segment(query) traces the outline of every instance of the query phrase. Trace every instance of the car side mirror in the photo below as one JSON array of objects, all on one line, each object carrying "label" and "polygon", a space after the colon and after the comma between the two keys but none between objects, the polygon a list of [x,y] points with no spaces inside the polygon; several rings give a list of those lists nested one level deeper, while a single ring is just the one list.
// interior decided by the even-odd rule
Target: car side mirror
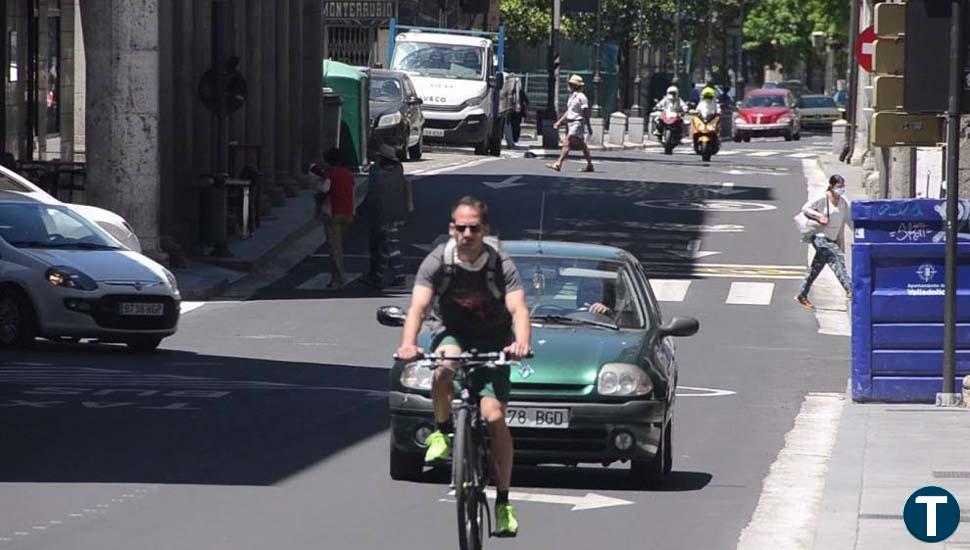
[{"label": "car side mirror", "polygon": [[377,309],[377,321],[382,325],[386,326],[399,327],[404,325],[406,317],[405,312],[400,307],[394,306],[382,306]]},{"label": "car side mirror", "polygon": [[687,317],[674,317],[671,321],[666,324],[659,327],[659,333],[661,337],[673,336],[676,337],[687,337],[695,335],[699,329],[699,320]]},{"label": "car side mirror", "polygon": [[424,103],[422,98],[416,97],[411,97],[413,98],[409,99],[407,103],[410,105],[415,105],[419,106],[423,104]]}]

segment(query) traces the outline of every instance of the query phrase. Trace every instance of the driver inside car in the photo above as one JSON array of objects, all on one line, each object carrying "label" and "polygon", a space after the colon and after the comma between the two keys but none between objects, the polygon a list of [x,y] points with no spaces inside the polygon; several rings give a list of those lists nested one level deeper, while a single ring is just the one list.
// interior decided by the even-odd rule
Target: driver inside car
[{"label": "driver inside car", "polygon": [[597,278],[582,278],[578,284],[576,304],[578,310],[604,315],[611,315],[615,312],[616,296],[615,282]]}]

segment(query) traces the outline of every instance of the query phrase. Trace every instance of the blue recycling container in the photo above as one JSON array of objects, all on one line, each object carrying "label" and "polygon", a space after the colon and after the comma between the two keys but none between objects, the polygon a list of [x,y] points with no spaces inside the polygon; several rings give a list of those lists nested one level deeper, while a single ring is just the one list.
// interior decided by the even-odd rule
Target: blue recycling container
[{"label": "blue recycling container", "polygon": [[[854,401],[933,403],[937,393],[942,391],[944,316],[945,200],[880,200],[853,202],[852,209],[855,237],[853,246],[852,359],[852,395]],[[970,224],[970,201],[961,200],[958,230],[956,378],[953,392],[961,391],[962,376],[970,374]]]}]

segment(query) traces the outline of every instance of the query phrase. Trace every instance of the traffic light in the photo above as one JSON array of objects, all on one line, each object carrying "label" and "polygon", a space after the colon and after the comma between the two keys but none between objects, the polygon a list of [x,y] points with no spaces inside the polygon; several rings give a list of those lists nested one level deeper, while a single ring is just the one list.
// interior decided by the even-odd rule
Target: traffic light
[{"label": "traffic light", "polygon": [[[873,108],[875,112],[872,121],[871,140],[873,145],[885,147],[908,146],[934,146],[943,141],[943,119],[935,114],[915,114],[907,109],[910,89],[915,87],[928,88],[926,80],[913,76],[922,69],[917,60],[911,60],[911,51],[923,50],[924,44],[909,34],[909,4],[880,3],[875,6],[875,32],[877,36],[873,52],[873,69],[876,75],[873,86]],[[938,79],[946,76],[945,69],[935,75]],[[906,43],[920,46],[906,48]],[[911,4],[923,0],[909,0]]]},{"label": "traffic light", "polygon": [[[914,113],[942,113],[948,110],[948,86],[949,62],[953,55],[951,44],[951,26],[952,2],[939,0],[910,0],[904,5],[906,41],[911,44],[919,44],[919,48],[908,48],[905,53],[906,77],[904,104],[906,111]],[[970,113],[970,85],[965,85],[962,101],[963,113]],[[970,29],[970,10],[964,8],[964,37]],[[970,51],[970,44],[964,46]]]}]

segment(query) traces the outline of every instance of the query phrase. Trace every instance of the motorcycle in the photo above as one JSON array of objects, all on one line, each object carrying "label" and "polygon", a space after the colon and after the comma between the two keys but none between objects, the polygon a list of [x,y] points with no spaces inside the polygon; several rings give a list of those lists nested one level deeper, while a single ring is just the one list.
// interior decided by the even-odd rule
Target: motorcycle
[{"label": "motorcycle", "polygon": [[658,139],[659,143],[663,146],[665,154],[671,155],[674,147],[680,143],[683,135],[683,129],[684,123],[682,113],[672,106],[669,106],[662,111],[654,113],[655,119],[655,135]]},{"label": "motorcycle", "polygon": [[712,112],[708,113],[695,112],[691,124],[691,131],[693,144],[695,152],[701,156],[704,162],[709,162],[712,156],[718,152],[720,148],[720,115]]}]

